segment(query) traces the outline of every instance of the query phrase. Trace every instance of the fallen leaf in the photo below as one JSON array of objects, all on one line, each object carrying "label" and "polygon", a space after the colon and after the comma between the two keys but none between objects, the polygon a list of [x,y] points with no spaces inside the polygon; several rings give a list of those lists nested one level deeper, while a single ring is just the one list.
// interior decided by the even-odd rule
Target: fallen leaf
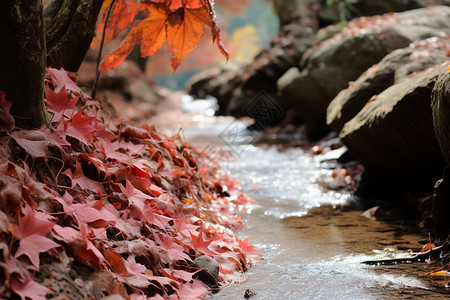
[{"label": "fallen leaf", "polygon": [[95,117],[87,116],[83,115],[81,111],[78,111],[71,119],[71,121],[66,125],[65,134],[74,138],[84,143],[84,144],[88,144],[87,139],[91,137],[93,132],[95,131],[95,128],[90,125],[95,119]]},{"label": "fallen leaf", "polygon": [[50,67],[46,69],[47,75],[46,73],[46,77],[49,76],[55,88],[54,90],[57,94],[58,93],[63,89],[73,92],[75,94],[79,95],[81,94],[81,90],[76,84],[74,81],[74,78],[71,78],[68,72],[62,68],[58,70],[59,69],[52,68]]},{"label": "fallen leaf", "polygon": [[18,257],[22,255],[26,255],[35,267],[39,268],[39,253],[48,251],[49,250],[61,246],[45,236],[52,228],[56,222],[49,221],[45,216],[36,217],[33,209],[27,204],[24,209],[24,216],[19,216],[19,226],[13,224],[16,237],[19,241],[19,247],[16,252],[14,257]]},{"label": "fallen leaf", "polygon": [[53,114],[51,122],[59,122],[64,116],[68,118],[72,116],[74,112],[75,106],[79,98],[80,97],[75,97],[68,100],[67,92],[63,89],[59,91],[59,93],[55,92],[46,84],[45,91],[46,98],[45,98],[47,110]]},{"label": "fallen leaf", "polygon": [[50,145],[58,148],[62,151],[61,145],[53,140],[48,139],[48,138],[43,132],[36,130],[21,130],[19,131],[15,131],[11,133],[11,138],[15,140],[17,144],[23,148],[31,157],[36,158],[49,156],[52,153],[49,149]]},{"label": "fallen leaf", "polygon": [[11,288],[18,296],[20,296],[21,300],[25,300],[28,298],[34,300],[46,300],[46,295],[50,290],[50,289],[38,283],[33,280],[28,275],[23,282],[16,278],[12,279]]},{"label": "fallen leaf", "polygon": [[218,253],[208,248],[212,241],[211,239],[207,241],[203,239],[203,232],[198,232],[194,233],[193,234],[191,230],[190,233],[192,239],[192,243],[195,249],[206,255],[213,256],[213,255],[217,255]]}]

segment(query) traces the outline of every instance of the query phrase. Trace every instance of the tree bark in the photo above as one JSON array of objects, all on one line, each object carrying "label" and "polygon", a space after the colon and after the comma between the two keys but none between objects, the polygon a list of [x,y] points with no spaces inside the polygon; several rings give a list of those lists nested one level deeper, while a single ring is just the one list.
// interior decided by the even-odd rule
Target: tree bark
[{"label": "tree bark", "polygon": [[46,49],[44,30],[42,0],[23,1],[17,0],[0,0],[0,90],[6,92],[6,98],[13,102],[11,109],[11,113],[15,118],[17,127],[28,128],[39,127],[49,121],[49,117],[45,108],[44,97],[44,79],[46,63],[45,55]]},{"label": "tree bark", "polygon": [[45,13],[45,19],[46,21],[45,30],[47,38],[47,65],[56,68],[63,68],[68,71],[77,72],[87,52],[95,34],[96,22],[104,0],[53,0],[46,6]]}]

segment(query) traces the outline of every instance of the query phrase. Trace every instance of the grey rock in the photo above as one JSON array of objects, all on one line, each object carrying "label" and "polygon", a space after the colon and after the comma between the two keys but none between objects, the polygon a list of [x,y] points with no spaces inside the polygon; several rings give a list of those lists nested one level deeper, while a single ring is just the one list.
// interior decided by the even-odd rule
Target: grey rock
[{"label": "grey rock", "polygon": [[195,265],[200,269],[203,269],[194,274],[195,278],[201,281],[210,287],[214,288],[218,286],[218,281],[219,269],[220,267],[217,261],[210,257],[205,255],[199,257],[194,260]]},{"label": "grey rock", "polygon": [[205,91],[205,86],[213,79],[223,73],[223,69],[217,67],[215,68],[208,69],[197,74],[190,78],[186,84],[185,89],[188,94],[193,96],[197,98],[204,99],[207,95]]},{"label": "grey rock", "polygon": [[396,50],[386,56],[381,62],[365,71],[355,82],[351,82],[349,86],[335,97],[329,105],[327,109],[327,125],[334,131],[339,132],[347,121],[353,118],[364,106],[372,97],[377,95],[395,83],[407,78],[412,74],[416,72],[420,72],[430,67],[444,62],[449,59],[447,52],[450,47],[450,39],[441,40],[436,38],[432,38],[421,42],[414,46]]},{"label": "grey rock", "polygon": [[450,62],[446,62],[438,67],[431,68],[415,76],[403,80],[380,93],[376,99],[367,105],[353,118],[345,124],[339,135],[343,142],[348,148],[350,152],[361,159],[370,170],[381,170],[391,173],[400,173],[404,172],[422,174],[436,170],[442,170],[444,163],[440,149],[434,134],[432,116],[430,104],[432,90],[440,74],[446,71]]},{"label": "grey rock", "polygon": [[440,146],[442,153],[447,164],[447,166],[450,166],[450,70],[446,70],[438,79],[434,88],[433,93],[431,105],[432,111],[434,128],[435,134]]},{"label": "grey rock", "polygon": [[299,70],[295,76],[292,70],[283,75],[278,82],[278,90],[283,100],[296,110],[300,117],[304,119],[306,124],[316,124],[316,128],[309,126],[308,131],[320,130],[325,127],[326,111],[329,104],[340,91],[347,87],[349,82],[355,80],[367,69],[378,62],[393,50],[406,47],[413,42],[436,36],[447,36],[450,32],[450,7],[441,6],[439,7],[418,9],[401,13],[356,20],[351,21],[343,32],[325,41],[305,54],[300,64]]}]

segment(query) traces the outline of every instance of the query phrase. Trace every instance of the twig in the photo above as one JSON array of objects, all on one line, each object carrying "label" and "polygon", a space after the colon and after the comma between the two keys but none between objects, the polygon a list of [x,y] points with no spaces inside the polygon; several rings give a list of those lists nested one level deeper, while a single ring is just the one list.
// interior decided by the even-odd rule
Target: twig
[{"label": "twig", "polygon": [[375,260],[361,262],[364,264],[371,265],[388,265],[407,264],[417,262],[423,262],[430,257],[440,253],[446,250],[450,250],[450,242],[445,242],[443,245],[433,248],[426,252],[420,253],[412,257],[408,258],[402,258],[382,260]]},{"label": "twig", "polygon": [[91,94],[92,99],[93,97],[94,99],[96,95],[96,91],[100,75],[100,71],[99,69],[100,63],[103,47],[107,25],[111,12],[117,0],[113,0],[111,3],[106,16],[100,44],[99,51],[97,58],[96,67],[96,74]]}]

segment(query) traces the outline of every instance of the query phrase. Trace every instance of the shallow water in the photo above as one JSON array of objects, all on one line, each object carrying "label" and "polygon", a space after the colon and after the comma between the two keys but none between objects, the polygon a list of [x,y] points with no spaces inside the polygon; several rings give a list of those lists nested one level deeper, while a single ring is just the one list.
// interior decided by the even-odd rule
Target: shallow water
[{"label": "shallow water", "polygon": [[[446,298],[444,294],[430,292],[431,284],[418,276],[426,270],[423,265],[408,265],[375,267],[361,264],[365,260],[405,257],[409,253],[396,250],[396,246],[419,247],[415,242],[421,237],[417,235],[399,236],[398,231],[390,225],[368,220],[361,216],[361,212],[348,212],[331,209],[335,205],[344,203],[350,197],[347,192],[325,191],[316,181],[331,171],[321,168],[317,158],[297,148],[280,151],[274,146],[256,147],[250,144],[256,135],[245,131],[245,124],[225,118],[219,119],[207,118],[197,115],[192,125],[183,130],[186,140],[200,147],[208,147],[213,143],[235,154],[231,159],[222,163],[223,170],[242,182],[242,188],[256,202],[255,206],[243,211],[241,216],[248,225],[238,234],[242,237],[250,236],[250,240],[262,253],[263,260],[256,261],[246,274],[246,280],[226,287],[208,299],[243,299],[248,289],[254,294],[250,299],[428,299]],[[319,205],[330,205],[318,210]],[[448,290],[440,288],[441,293]]]}]

